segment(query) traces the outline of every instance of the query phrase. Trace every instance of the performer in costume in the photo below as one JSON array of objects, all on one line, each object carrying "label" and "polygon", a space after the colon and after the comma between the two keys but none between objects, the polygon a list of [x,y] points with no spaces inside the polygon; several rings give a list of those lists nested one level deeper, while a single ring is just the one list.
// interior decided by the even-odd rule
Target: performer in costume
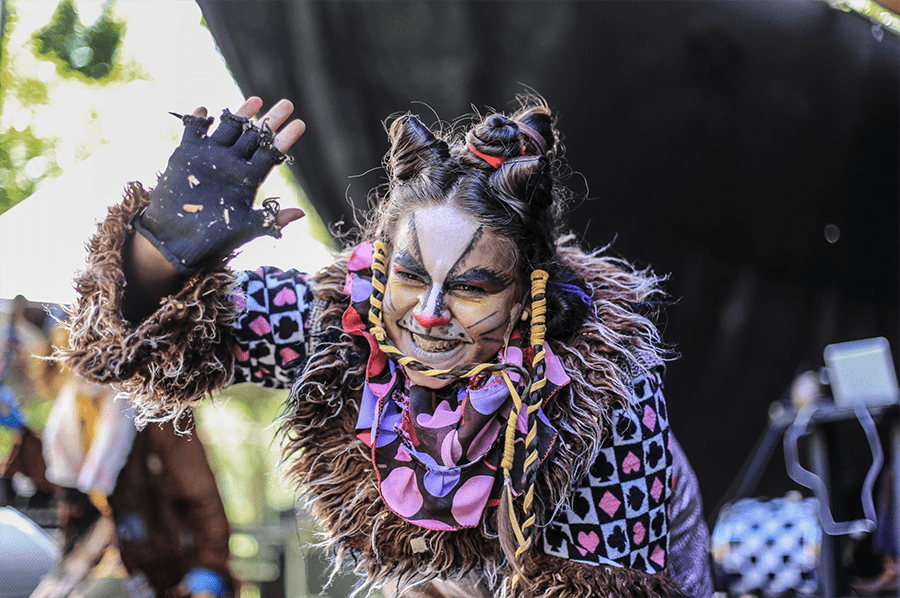
[{"label": "performer in costume", "polygon": [[73,345],[59,356],[85,378],[122,387],[140,409],[139,422],[168,419],[226,385],[244,382],[292,389],[282,428],[288,476],[306,498],[338,560],[352,558],[368,584],[402,596],[504,596],[710,595],[706,540],[695,476],[670,432],[662,385],[664,351],[652,319],[660,292],[656,276],[598,252],[585,252],[560,231],[566,191],[559,180],[560,147],[553,114],[540,98],[525,98],[516,113],[475,117],[467,131],[431,131],[410,113],[394,120],[388,129],[391,147],[384,161],[389,180],[357,244],[316,275],[263,268],[234,274],[226,265],[232,251],[254,236],[273,234],[303,213],[267,201],[259,211],[251,209],[258,185],[304,130],[302,121],[287,122],[293,107],[283,99],[257,124],[251,121],[263,102],[251,97],[234,115],[226,109],[213,132],[204,108],[182,118],[186,133],[153,191],[133,182],[89,244],[88,265],[75,282],[80,295],[69,322]]},{"label": "performer in costume", "polygon": [[[200,439],[176,434],[173,423],[150,426],[136,433],[133,408],[125,401],[116,401],[115,392],[109,385],[92,385],[63,370],[54,377],[61,387],[41,436],[29,427],[11,391],[4,387],[2,399],[11,415],[0,419],[0,423],[15,433],[12,451],[0,468],[2,477],[22,475],[32,480],[37,488],[57,496],[60,529],[64,542],[62,559],[33,592],[32,598],[61,598],[67,596],[127,595],[132,598],[175,597],[211,598],[236,595],[237,584],[229,565],[230,526]],[[110,559],[110,546],[114,546],[120,558]],[[189,410],[181,416],[190,422]]]}]

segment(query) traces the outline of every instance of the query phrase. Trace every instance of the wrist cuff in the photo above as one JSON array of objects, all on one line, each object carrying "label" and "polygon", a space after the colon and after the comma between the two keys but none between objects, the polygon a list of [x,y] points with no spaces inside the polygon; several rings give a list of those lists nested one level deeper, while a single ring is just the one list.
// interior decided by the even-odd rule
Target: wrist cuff
[{"label": "wrist cuff", "polygon": [[162,299],[158,310],[137,326],[123,318],[121,310],[126,281],[122,268],[122,246],[132,230],[133,218],[150,202],[147,193],[139,183],[130,183],[122,202],[110,208],[107,216],[89,242],[86,266],[75,278],[74,285],[80,297],[67,310],[69,317],[64,324],[70,335],[69,347],[57,350],[55,357],[87,380],[99,384],[114,384],[130,398],[139,410],[136,422],[141,427],[149,421],[176,420],[185,409],[230,382],[233,374],[232,338],[228,331],[237,311],[232,298],[237,284],[233,273],[221,262],[198,270],[179,293]]}]

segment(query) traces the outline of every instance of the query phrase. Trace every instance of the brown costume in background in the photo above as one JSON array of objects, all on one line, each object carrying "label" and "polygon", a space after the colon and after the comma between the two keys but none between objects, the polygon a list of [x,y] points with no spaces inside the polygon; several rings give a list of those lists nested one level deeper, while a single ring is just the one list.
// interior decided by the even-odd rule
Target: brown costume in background
[{"label": "brown costume in background", "polygon": [[[159,596],[175,596],[177,586],[192,567],[204,567],[220,574],[235,589],[235,580],[229,566],[229,548],[230,526],[202,444],[195,434],[189,436],[176,434],[171,422],[161,425],[149,425],[137,433],[126,463],[119,476],[113,494],[107,498],[116,524],[117,545],[123,562],[130,575],[142,571]],[[28,428],[23,428],[2,471],[4,478],[20,473],[32,479],[40,491],[61,492],[60,488],[46,480],[41,438]],[[64,497],[59,500],[60,527],[64,534],[67,546],[72,544],[83,527],[81,519],[87,516],[85,504],[67,501]],[[190,422],[191,415],[187,414],[183,422]]]}]

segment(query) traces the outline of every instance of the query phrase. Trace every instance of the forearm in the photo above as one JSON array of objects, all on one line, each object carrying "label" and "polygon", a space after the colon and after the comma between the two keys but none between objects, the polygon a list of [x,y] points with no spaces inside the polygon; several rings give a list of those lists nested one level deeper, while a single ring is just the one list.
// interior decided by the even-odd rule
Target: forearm
[{"label": "forearm", "polygon": [[[221,262],[199,270],[182,284],[174,295],[165,295],[165,289],[127,273],[122,257],[126,242],[134,238],[131,222],[148,201],[146,192],[138,184],[131,184],[121,204],[111,207],[108,215],[89,242],[86,266],[74,280],[78,296],[64,325],[69,329],[70,346],[57,351],[57,357],[84,378],[98,384],[112,383],[129,394],[144,416],[173,417],[186,406],[231,382],[234,364],[232,326],[237,309],[233,299],[236,284],[234,274]],[[128,315],[137,322],[126,319],[126,288],[132,298],[140,296],[142,283],[144,292],[153,288],[152,296],[139,299],[147,314],[132,307]],[[142,273],[155,272],[153,268],[142,267]]]},{"label": "forearm", "polygon": [[122,268],[125,278],[125,286],[122,307],[123,317],[133,324],[137,324],[158,309],[163,298],[177,293],[183,288],[185,279],[142,234],[134,232],[125,241],[122,250]]},{"label": "forearm", "polygon": [[673,475],[676,486],[671,505],[670,540],[670,569],[673,578],[682,583],[686,593],[697,598],[705,598],[712,595],[713,589],[708,552],[709,532],[703,516],[702,501],[697,479],[686,455],[674,436],[671,436],[670,446],[673,454]]}]

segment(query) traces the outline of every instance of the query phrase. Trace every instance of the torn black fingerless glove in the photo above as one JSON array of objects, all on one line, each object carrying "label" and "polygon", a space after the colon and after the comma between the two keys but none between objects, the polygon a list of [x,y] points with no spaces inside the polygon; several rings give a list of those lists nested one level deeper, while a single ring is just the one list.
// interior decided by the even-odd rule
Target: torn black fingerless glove
[{"label": "torn black fingerless glove", "polygon": [[275,134],[264,123],[261,128],[246,118],[233,115],[226,108],[221,116],[219,124],[211,135],[207,132],[214,119],[188,115],[180,116],[185,128],[181,142],[169,159],[167,168],[149,195],[150,204],[133,223],[136,229],[150,241],[178,271],[187,276],[200,268],[207,260],[226,257],[243,244],[261,235],[281,236],[276,220],[278,205],[274,200],[265,200],[261,210],[253,210],[253,204],[258,188],[273,167],[286,160],[287,156],[273,145]]}]

